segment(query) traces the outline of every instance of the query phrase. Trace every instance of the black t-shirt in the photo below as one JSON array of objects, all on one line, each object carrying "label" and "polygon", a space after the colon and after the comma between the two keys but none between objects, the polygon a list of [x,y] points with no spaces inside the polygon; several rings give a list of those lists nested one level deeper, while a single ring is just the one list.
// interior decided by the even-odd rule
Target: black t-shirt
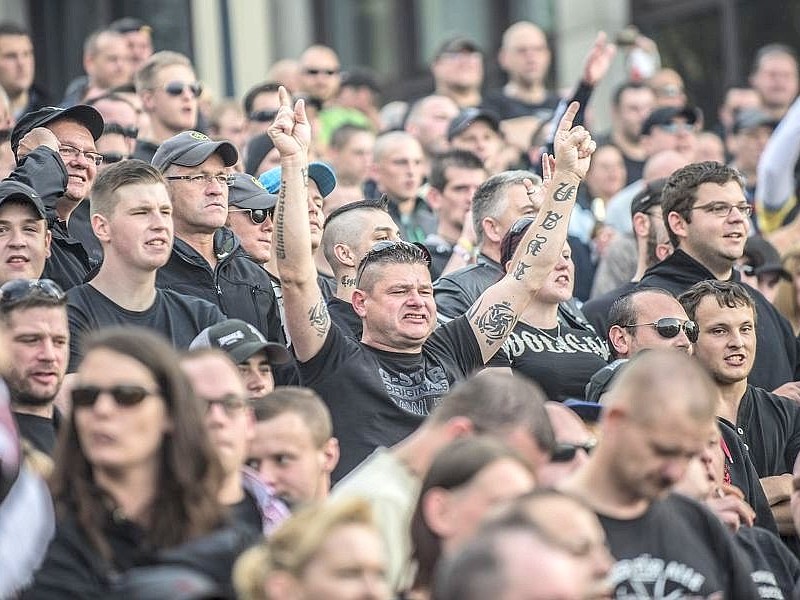
[{"label": "black t-shirt", "polygon": [[52,457],[56,441],[60,419],[57,411],[54,407],[54,417],[50,418],[24,413],[13,412],[19,431],[21,437],[32,444],[34,448]]},{"label": "black t-shirt", "polygon": [[613,598],[709,598],[730,600],[759,598],[750,578],[751,569],[747,557],[735,545],[732,538],[718,518],[698,503],[676,494],[671,494],[663,499],[654,501],[643,515],[635,519],[621,520],[598,515],[606,533],[610,551],[617,561],[612,568],[610,579],[614,588]]},{"label": "black t-shirt", "polygon": [[556,93],[548,92],[544,100],[540,103],[533,104],[509,97],[500,89],[488,93],[483,97],[482,108],[492,111],[502,120],[520,117],[532,116],[542,121],[550,120],[560,101],[560,97]]},{"label": "black t-shirt", "polygon": [[737,431],[748,446],[749,454],[760,478],[792,473],[795,460],[800,450],[800,405],[793,401],[749,384],[737,411]]},{"label": "black t-shirt", "polygon": [[424,244],[431,255],[431,262],[429,266],[432,281],[437,280],[442,274],[453,253],[453,245],[442,238],[437,234],[431,234],[425,239]]},{"label": "black t-shirt", "polygon": [[760,598],[771,599],[792,598],[792,591],[795,583],[800,577],[800,561],[789,550],[777,536],[769,531],[758,527],[740,527],[734,537],[736,543],[745,553],[751,561],[753,568],[751,576],[758,589]]},{"label": "black t-shirt", "polygon": [[254,499],[249,493],[245,492],[243,499],[235,504],[228,506],[229,512],[229,517],[233,523],[237,523],[256,534],[261,534],[263,530],[261,515]]},{"label": "black t-shirt", "polygon": [[339,327],[344,334],[357,340],[361,340],[363,329],[363,324],[361,318],[354,312],[352,304],[335,297],[331,297],[327,302],[327,306],[332,322]]},{"label": "black t-shirt", "polygon": [[609,352],[606,342],[599,336],[587,330],[574,329],[562,326],[557,328],[543,330],[519,321],[503,346],[504,354],[499,353],[490,362],[490,366],[506,366],[503,360],[507,357],[513,370],[534,380],[541,386],[550,400],[562,401],[568,398],[583,398],[586,384],[595,372],[607,364]]},{"label": "black t-shirt", "polygon": [[321,350],[309,362],[299,363],[302,384],[316,391],[327,404],[332,415],[334,434],[339,440],[341,457],[332,478],[337,481],[355,467],[377,447],[393,445],[414,431],[456,381],[463,379],[483,365],[480,347],[465,317],[460,317],[435,330],[424,344],[421,352],[416,354],[399,353],[377,350],[348,337],[336,327],[331,327]]},{"label": "black t-shirt", "polygon": [[205,328],[219,322],[225,318],[224,314],[214,305],[202,299],[186,295],[170,290],[156,290],[156,297],[151,307],[143,311],[132,311],[124,309],[106,297],[88,283],[71,289],[68,293],[68,315],[70,331],[70,359],[69,372],[75,371],[82,358],[82,338],[87,333],[105,326],[118,325],[136,325],[156,330],[166,337],[178,348],[187,348],[196,335]]}]

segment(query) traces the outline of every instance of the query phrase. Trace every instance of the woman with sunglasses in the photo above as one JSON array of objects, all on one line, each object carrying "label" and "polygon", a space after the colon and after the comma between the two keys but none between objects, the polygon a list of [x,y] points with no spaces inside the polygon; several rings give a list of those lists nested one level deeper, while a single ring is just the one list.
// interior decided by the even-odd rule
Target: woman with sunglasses
[{"label": "woman with sunglasses", "polygon": [[[572,298],[575,279],[575,269],[569,245],[565,241],[561,257],[549,275],[540,291],[532,298],[503,347],[504,351],[497,354],[488,365],[496,367],[510,366],[514,372],[529,377],[541,385],[550,400],[562,401],[568,398],[583,398],[585,386],[596,371],[607,364],[609,353],[606,342],[592,330],[574,328],[562,322],[559,316],[559,304]],[[534,221],[530,216],[517,221],[505,236],[501,245],[501,260],[506,270],[509,266],[520,241]]]},{"label": "woman with sunglasses", "polygon": [[194,575],[223,588],[229,587],[232,563],[250,539],[236,530],[225,527],[225,516],[217,498],[221,480],[221,468],[207,438],[199,409],[181,372],[175,352],[159,336],[142,329],[126,327],[102,330],[87,340],[85,357],[80,365],[72,393],[72,414],[60,437],[51,487],[57,512],[57,528],[43,565],[25,598],[106,598],[120,586],[132,585],[126,576],[141,573],[141,568],[166,565],[194,569]]}]

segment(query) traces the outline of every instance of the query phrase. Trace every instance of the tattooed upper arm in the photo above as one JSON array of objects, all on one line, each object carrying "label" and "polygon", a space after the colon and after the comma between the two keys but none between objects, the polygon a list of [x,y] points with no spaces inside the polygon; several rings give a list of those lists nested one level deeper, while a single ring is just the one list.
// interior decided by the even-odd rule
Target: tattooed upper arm
[{"label": "tattooed upper arm", "polygon": [[308,314],[309,322],[311,326],[316,332],[319,337],[323,337],[328,331],[330,324],[330,316],[324,298],[320,297],[317,303],[309,309]]},{"label": "tattooed upper arm", "polygon": [[471,308],[467,314],[469,321],[473,325],[473,329],[479,336],[479,340],[491,347],[498,342],[502,344],[515,325],[518,316],[509,301],[501,301],[484,308],[483,303],[479,302]]}]

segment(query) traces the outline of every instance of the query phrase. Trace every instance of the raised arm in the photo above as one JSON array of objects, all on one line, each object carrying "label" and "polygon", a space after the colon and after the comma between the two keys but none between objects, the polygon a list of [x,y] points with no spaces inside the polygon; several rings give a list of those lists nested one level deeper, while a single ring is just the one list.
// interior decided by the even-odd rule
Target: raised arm
[{"label": "raised arm", "polygon": [[281,156],[281,184],[278,202],[275,209],[275,252],[283,295],[286,325],[296,357],[301,362],[307,361],[320,351],[330,328],[330,320],[326,305],[317,283],[317,273],[312,255],[310,231],[308,219],[308,149],[311,137],[311,129],[302,100],[297,101],[293,108],[288,90],[281,86],[279,92],[281,105],[275,119],[268,132]]},{"label": "raised arm", "polygon": [[579,109],[578,103],[572,102],[559,123],[555,138],[555,169],[551,179],[546,187],[545,196],[535,224],[529,228],[519,245],[505,277],[485,291],[467,313],[472,329],[481,348],[484,361],[492,357],[513,329],[520,314],[539,290],[554,267],[566,241],[569,218],[577,196],[577,188],[588,168],[591,156],[596,146],[588,132],[581,126],[572,127],[573,120]]}]

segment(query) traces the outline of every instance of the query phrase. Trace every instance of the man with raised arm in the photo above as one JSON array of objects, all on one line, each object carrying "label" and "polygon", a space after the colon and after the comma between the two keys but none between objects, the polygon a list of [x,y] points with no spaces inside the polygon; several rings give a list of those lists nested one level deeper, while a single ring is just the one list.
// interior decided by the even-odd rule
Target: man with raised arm
[{"label": "man with raised arm", "polygon": [[555,170],[536,225],[530,228],[505,277],[485,291],[468,312],[435,330],[436,312],[426,254],[417,246],[403,242],[378,244],[360,261],[352,305],[364,324],[361,343],[348,338],[336,327],[331,327],[327,308],[317,285],[306,214],[307,154],[311,130],[301,101],[292,108],[287,91],[281,89],[281,107],[269,133],[281,155],[282,181],[276,212],[275,249],[284,289],[286,326],[292,338],[303,384],[316,390],[331,409],[335,434],[341,443],[341,460],[332,478],[339,479],[378,446],[390,446],[413,432],[455,382],[465,378],[493,356],[514,327],[517,317],[537,291],[556,262],[567,236],[566,228],[578,185],[587,170],[595,145],[586,129],[571,126],[579,104],[572,103],[558,127]]}]

